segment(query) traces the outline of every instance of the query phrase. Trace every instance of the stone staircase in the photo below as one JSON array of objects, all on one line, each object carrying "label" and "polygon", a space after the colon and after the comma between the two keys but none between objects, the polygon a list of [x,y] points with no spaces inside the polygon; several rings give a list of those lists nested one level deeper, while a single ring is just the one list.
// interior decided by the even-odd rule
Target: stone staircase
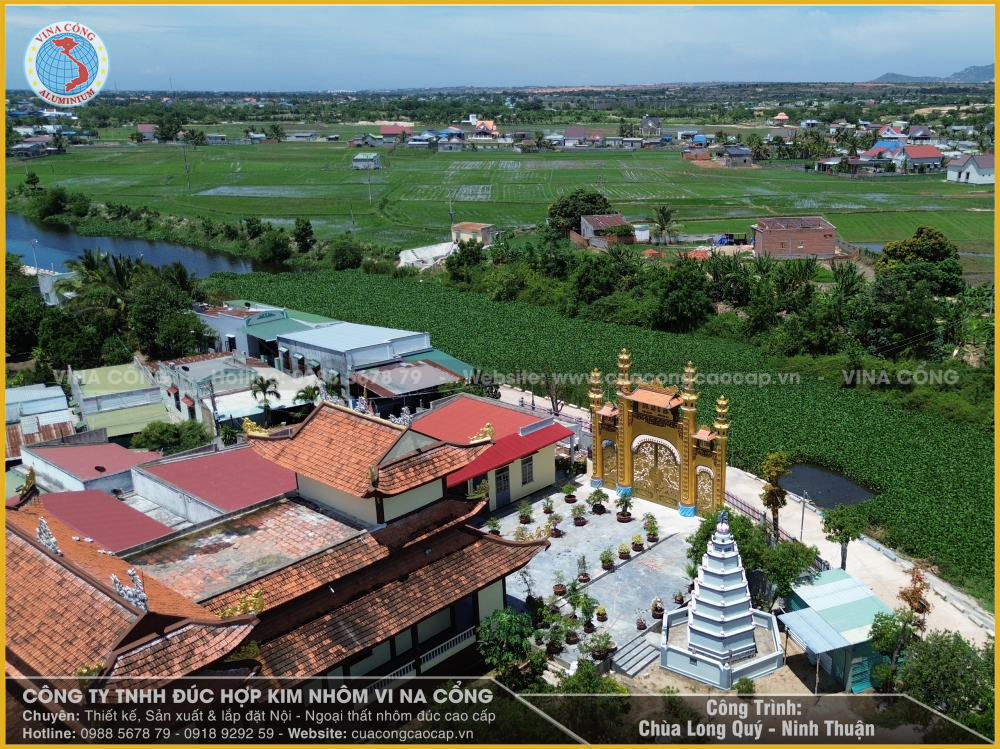
[{"label": "stone staircase", "polygon": [[648,641],[645,632],[620,648],[611,656],[612,662],[612,669],[617,672],[633,678],[649,665],[660,658],[660,649]]}]

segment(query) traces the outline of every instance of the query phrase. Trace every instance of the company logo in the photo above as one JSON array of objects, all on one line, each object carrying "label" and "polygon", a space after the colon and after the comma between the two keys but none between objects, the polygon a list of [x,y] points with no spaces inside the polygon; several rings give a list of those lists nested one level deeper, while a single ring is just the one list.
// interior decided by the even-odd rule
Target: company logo
[{"label": "company logo", "polygon": [[80,23],[69,21],[51,24],[38,32],[29,42],[25,53],[24,66],[27,81],[35,94],[50,104],[63,107],[81,105],[95,97],[105,85],[109,68],[107,49],[100,37],[90,28]]}]

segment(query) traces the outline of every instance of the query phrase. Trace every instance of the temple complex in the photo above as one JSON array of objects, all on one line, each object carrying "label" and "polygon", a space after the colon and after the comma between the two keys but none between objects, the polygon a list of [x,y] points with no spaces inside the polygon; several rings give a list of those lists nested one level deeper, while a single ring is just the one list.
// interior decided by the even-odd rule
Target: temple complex
[{"label": "temple complex", "polygon": [[713,426],[697,424],[697,402],[700,394],[695,390],[696,370],[690,361],[685,368],[681,388],[655,383],[634,384],[630,376],[631,356],[624,348],[618,357],[617,402],[605,402],[601,374],[596,368],[591,374],[589,391],[593,441],[593,471],[590,485],[615,490],[619,496],[633,495],[677,509],[685,517],[704,516],[725,506],[725,476],[728,430],[728,400],[722,395],[716,402]]}]

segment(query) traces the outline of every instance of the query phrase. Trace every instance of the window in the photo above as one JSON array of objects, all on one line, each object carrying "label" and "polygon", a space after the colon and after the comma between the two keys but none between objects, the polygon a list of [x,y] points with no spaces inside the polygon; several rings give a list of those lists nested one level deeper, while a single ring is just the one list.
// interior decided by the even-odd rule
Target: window
[{"label": "window", "polygon": [[195,409],[193,405],[189,405],[187,408],[188,414],[188,418],[189,420],[193,420],[196,418],[195,413]]},{"label": "window", "polygon": [[175,407],[179,412],[181,408],[179,392],[175,391],[173,395]]},{"label": "window", "polygon": [[236,350],[236,341],[235,336],[231,335],[226,335],[227,347],[227,351],[232,352]]},{"label": "window", "polygon": [[279,349],[281,356],[281,368],[285,373],[289,373],[291,370],[291,358],[288,349]]},{"label": "window", "polygon": [[522,486],[533,483],[534,480],[533,475],[533,455],[522,459],[521,462],[521,482]]}]

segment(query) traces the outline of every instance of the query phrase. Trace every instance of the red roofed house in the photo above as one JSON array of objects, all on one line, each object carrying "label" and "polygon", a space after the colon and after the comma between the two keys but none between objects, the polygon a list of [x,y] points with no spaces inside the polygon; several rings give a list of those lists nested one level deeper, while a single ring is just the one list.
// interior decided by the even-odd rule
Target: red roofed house
[{"label": "red roofed house", "polygon": [[488,424],[492,427],[493,444],[464,467],[448,476],[447,486],[468,495],[483,481],[488,481],[491,511],[518,500],[555,482],[555,443],[569,439],[574,432],[551,418],[542,418],[494,400],[461,394],[451,398],[434,401],[430,410],[422,412],[413,421],[412,430],[437,439],[453,442],[467,442]]},{"label": "red roofed house", "polygon": [[155,124],[141,123],[137,125],[137,132],[141,135],[144,142],[150,142],[155,140],[155,133],[158,126]]},{"label": "red roofed house", "polygon": [[572,147],[577,145],[586,143],[586,132],[584,127],[570,126],[572,127],[566,127],[564,133],[564,147]]},{"label": "red roofed house", "polygon": [[835,256],[836,238],[836,228],[825,219],[819,216],[811,217],[769,217],[761,218],[751,227],[754,231],[754,248],[756,253],[761,254],[765,253],[775,256],[815,256],[819,258],[827,258]]},{"label": "red roofed house", "polygon": [[499,132],[495,125],[495,121],[487,120],[478,120],[472,133],[472,138],[477,139],[497,139],[499,136]]},{"label": "red roofed house", "polygon": [[25,469],[34,468],[38,483],[50,491],[73,491],[96,490],[110,492],[114,490],[129,491],[133,488],[131,470],[133,466],[161,458],[160,454],[154,451],[130,450],[116,443],[97,444],[34,445],[22,446],[21,455]]},{"label": "red roofed house", "polygon": [[937,170],[941,168],[942,160],[942,154],[936,146],[930,145],[906,145],[892,158],[899,168],[905,168],[909,171],[916,171]]},{"label": "red roofed house", "polygon": [[453,240],[456,243],[463,241],[479,241],[486,247],[490,246],[498,237],[498,233],[494,225],[471,222],[462,222],[457,224],[453,224],[451,228],[452,232]]},{"label": "red roofed house", "polygon": [[625,226],[629,223],[619,214],[611,214],[607,215],[585,216],[581,217],[581,234],[583,238],[588,240],[598,237],[604,236],[605,232],[609,227],[618,226]]},{"label": "red roofed house", "polygon": [[383,139],[383,145],[388,145],[395,144],[397,141],[402,142],[407,137],[412,134],[412,128],[399,125],[380,126],[380,134]]}]

